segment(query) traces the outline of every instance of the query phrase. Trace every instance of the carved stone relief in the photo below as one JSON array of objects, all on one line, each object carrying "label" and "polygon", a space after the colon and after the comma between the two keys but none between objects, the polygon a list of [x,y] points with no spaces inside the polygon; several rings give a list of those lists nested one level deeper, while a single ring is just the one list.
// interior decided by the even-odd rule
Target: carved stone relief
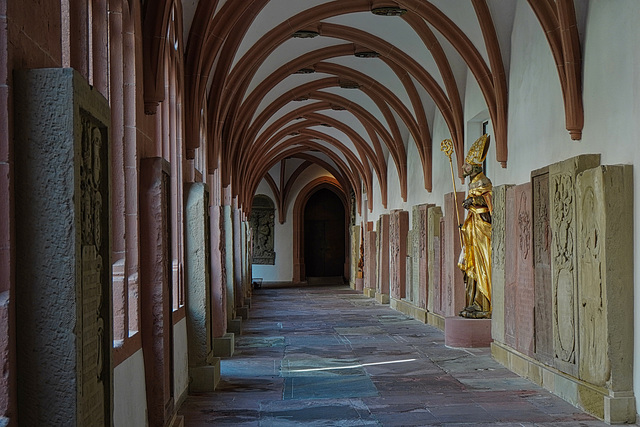
[{"label": "carved stone relief", "polygon": [[274,237],[275,215],[274,205],[269,197],[262,195],[257,195],[254,199],[250,218],[250,222],[253,238],[253,249],[252,247],[253,257],[252,264],[275,265]]},{"label": "carved stone relief", "polygon": [[99,126],[89,114],[82,112],[81,117],[82,128],[80,178],[81,201],[80,205],[81,213],[81,304],[82,314],[79,319],[81,327],[81,362],[79,385],[81,403],[81,425],[104,425],[105,387],[104,381],[107,377],[105,370],[105,359],[108,360],[108,346],[105,342],[105,326],[108,320],[108,310],[104,303],[104,298],[108,285],[105,271],[109,266],[105,265],[108,259],[108,244],[102,236],[108,235],[108,213],[103,203],[103,195],[108,198],[107,180],[107,142],[106,129]]},{"label": "carved stone relief", "polygon": [[563,362],[575,363],[575,327],[574,262],[575,252],[574,245],[575,233],[574,210],[574,192],[572,175],[568,173],[562,173],[551,176],[551,190],[553,194],[552,205],[552,221],[553,233],[552,248],[553,272],[553,301],[554,323],[555,357]]},{"label": "carved stone relief", "polygon": [[551,285],[551,242],[549,208],[549,171],[545,169],[532,174],[533,208],[533,220],[532,229],[533,237],[535,309],[534,326],[534,354],[536,359],[551,366],[553,359],[552,294]]},{"label": "carved stone relief", "polygon": [[601,208],[597,204],[594,188],[589,182],[584,188],[578,187],[579,206],[578,249],[580,260],[579,264],[580,298],[579,312],[580,326],[580,358],[586,362],[580,365],[580,377],[593,384],[604,386],[609,377],[611,367],[608,361],[606,338],[607,323],[605,293],[603,288],[602,263],[603,249],[602,244],[603,238],[598,217]]}]

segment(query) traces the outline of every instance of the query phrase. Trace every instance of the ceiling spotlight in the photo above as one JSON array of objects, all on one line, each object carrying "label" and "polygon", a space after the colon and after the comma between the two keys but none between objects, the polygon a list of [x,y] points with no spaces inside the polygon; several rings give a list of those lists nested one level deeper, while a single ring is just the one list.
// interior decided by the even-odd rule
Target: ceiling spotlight
[{"label": "ceiling spotlight", "polygon": [[356,51],[354,55],[359,58],[376,58],[380,56],[381,55],[377,52],[373,51]]},{"label": "ceiling spotlight", "polygon": [[319,32],[311,30],[299,30],[295,32],[292,35],[293,38],[302,38],[300,39],[313,38],[319,36]]},{"label": "ceiling spotlight", "polygon": [[310,74],[315,73],[315,69],[312,67],[304,67],[306,68],[302,68],[296,71],[294,74]]},{"label": "ceiling spotlight", "polygon": [[340,81],[339,86],[344,89],[358,89],[360,88],[360,84],[356,82],[352,81]]},{"label": "ceiling spotlight", "polygon": [[385,6],[381,7],[371,8],[372,13],[379,16],[400,16],[406,13],[407,9],[402,8],[398,6]]}]

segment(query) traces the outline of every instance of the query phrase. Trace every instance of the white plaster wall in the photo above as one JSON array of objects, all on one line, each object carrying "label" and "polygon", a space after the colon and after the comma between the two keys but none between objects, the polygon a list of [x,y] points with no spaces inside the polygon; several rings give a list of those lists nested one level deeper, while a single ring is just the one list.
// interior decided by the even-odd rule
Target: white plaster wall
[{"label": "white plaster wall", "polygon": [[[333,176],[323,168],[316,165],[312,165],[303,172],[298,178],[292,187],[288,197],[287,210],[286,218],[284,224],[279,224],[277,208],[276,206],[276,214],[274,238],[274,249],[276,253],[275,261],[275,265],[252,265],[252,278],[262,278],[264,282],[277,281],[292,281],[293,275],[293,211],[296,200],[302,188],[312,181],[322,176]],[[258,187],[256,194],[264,194],[269,196],[275,204],[276,200],[268,184],[263,179]]]},{"label": "white plaster wall", "polygon": [[187,324],[186,317],[178,321],[174,326],[173,338],[174,356],[174,367],[173,371],[174,379],[174,401],[176,405],[180,405],[182,401],[186,396],[189,382],[188,365],[188,354],[187,331]]},{"label": "white plaster wall", "polygon": [[114,410],[113,415],[114,427],[138,427],[148,425],[144,362],[142,348],[114,368]]}]

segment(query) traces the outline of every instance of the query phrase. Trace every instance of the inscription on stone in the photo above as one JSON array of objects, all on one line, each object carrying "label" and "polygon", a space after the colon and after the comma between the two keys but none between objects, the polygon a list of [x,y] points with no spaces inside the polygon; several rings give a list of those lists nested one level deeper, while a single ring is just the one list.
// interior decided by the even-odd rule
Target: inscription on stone
[{"label": "inscription on stone", "polygon": [[553,194],[552,215],[553,238],[552,243],[553,277],[552,287],[554,323],[555,357],[561,361],[573,364],[575,360],[575,343],[574,260],[575,255],[574,248],[575,229],[574,214],[574,196],[573,179],[570,173],[560,173],[551,177],[551,190]]},{"label": "inscription on stone", "polygon": [[109,318],[105,310],[103,299],[108,292],[108,276],[104,276],[110,267],[105,263],[108,259],[108,244],[103,236],[108,235],[108,214],[103,203],[103,195],[108,195],[107,182],[107,146],[106,129],[100,127],[88,113],[82,112],[81,117],[82,132],[81,149],[80,181],[81,199],[80,207],[81,213],[81,300],[82,314],[80,320],[81,327],[80,370],[79,386],[80,394],[79,399],[82,425],[103,425],[105,410],[105,361],[109,347],[105,340],[105,319]]},{"label": "inscription on stone", "polygon": [[534,348],[535,358],[544,363],[551,365],[553,361],[552,299],[551,274],[551,245],[549,207],[549,175],[546,169],[532,176],[533,206],[533,223],[532,227],[533,239],[534,271],[535,315],[534,325],[535,333]]}]

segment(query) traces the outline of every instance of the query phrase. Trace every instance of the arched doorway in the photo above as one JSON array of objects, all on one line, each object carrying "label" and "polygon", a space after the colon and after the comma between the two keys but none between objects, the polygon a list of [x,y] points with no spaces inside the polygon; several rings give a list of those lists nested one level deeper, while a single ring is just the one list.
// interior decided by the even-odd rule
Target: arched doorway
[{"label": "arched doorway", "polygon": [[307,277],[342,277],[344,272],[345,250],[345,209],[342,201],[334,192],[326,188],[321,188],[312,195],[307,202],[304,212],[304,257]]}]

